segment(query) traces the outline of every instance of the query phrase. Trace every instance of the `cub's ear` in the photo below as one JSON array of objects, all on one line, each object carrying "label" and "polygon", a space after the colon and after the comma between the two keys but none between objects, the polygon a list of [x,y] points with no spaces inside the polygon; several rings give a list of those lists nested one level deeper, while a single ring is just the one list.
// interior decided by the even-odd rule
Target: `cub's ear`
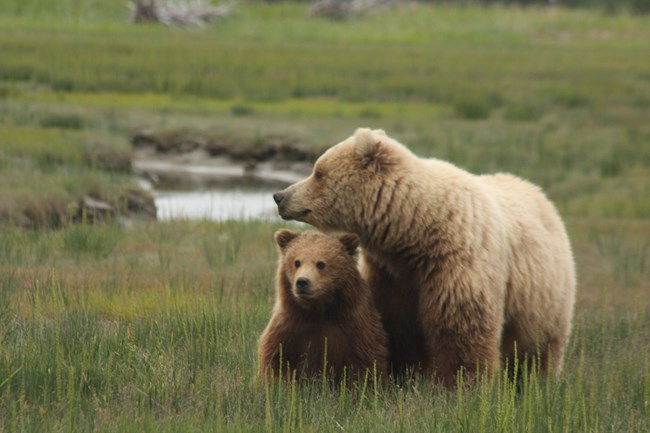
[{"label": "cub's ear", "polygon": [[355,141],[355,148],[357,156],[361,159],[363,167],[368,168],[377,169],[389,162],[386,156],[384,140],[387,138],[386,133],[382,130],[373,130],[366,128],[360,128],[355,131],[354,137]]},{"label": "cub's ear", "polygon": [[283,254],[290,242],[300,235],[300,233],[284,229],[285,230],[280,230],[276,232],[274,236],[275,240],[280,252]]},{"label": "cub's ear", "polygon": [[344,234],[338,238],[341,243],[348,254],[352,256],[355,256],[360,243],[360,240],[358,236],[350,233],[351,234]]}]

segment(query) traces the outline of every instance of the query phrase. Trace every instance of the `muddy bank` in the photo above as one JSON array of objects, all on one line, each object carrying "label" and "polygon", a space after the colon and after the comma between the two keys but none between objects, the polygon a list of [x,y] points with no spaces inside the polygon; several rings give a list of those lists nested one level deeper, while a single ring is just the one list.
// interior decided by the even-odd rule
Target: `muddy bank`
[{"label": "muddy bank", "polygon": [[77,197],[62,198],[48,197],[41,199],[33,199],[14,207],[0,208],[0,225],[9,225],[18,226],[29,229],[44,228],[59,228],[71,224],[94,224],[117,220],[124,224],[128,224],[138,221],[156,220],[157,211],[153,195],[145,189],[134,187],[129,187],[115,200],[105,199],[95,194],[87,193]]},{"label": "muddy bank", "polygon": [[225,132],[209,132],[186,130],[157,131],[153,130],[144,130],[134,133],[131,140],[134,149],[153,149],[158,154],[164,155],[177,154],[185,154],[199,150],[212,157],[225,157],[238,162],[267,162],[272,161],[289,163],[294,162],[313,163],[324,149],[316,148],[300,142],[298,138],[277,134],[270,134],[266,135],[241,133],[237,135]]},{"label": "muddy bank", "polygon": [[214,187],[281,188],[306,177],[310,173],[313,162],[323,151],[301,143],[296,139],[281,135],[253,136],[200,132],[187,130],[177,131],[162,131],[144,130],[133,135],[131,140],[134,151],[133,169],[136,174],[146,179],[158,190],[180,189],[189,190]]}]

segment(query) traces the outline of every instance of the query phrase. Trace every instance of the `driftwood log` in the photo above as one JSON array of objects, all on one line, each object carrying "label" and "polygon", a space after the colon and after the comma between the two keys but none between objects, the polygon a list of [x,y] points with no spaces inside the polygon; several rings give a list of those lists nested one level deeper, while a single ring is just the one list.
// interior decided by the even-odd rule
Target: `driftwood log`
[{"label": "driftwood log", "polygon": [[218,6],[214,6],[210,3],[203,0],[185,1],[162,1],[156,2],[156,0],[134,0],[129,6],[132,11],[131,18],[131,23],[158,23],[169,26],[188,26],[201,27],[206,25],[215,20],[228,17],[231,13],[231,6],[227,4]]}]

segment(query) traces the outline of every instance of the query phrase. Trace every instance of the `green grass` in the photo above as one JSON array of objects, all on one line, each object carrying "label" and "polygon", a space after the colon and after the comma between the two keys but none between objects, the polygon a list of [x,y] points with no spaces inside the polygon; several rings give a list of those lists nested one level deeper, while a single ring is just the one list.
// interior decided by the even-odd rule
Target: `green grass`
[{"label": "green grass", "polygon": [[[38,1],[25,3],[7,2],[0,13],[0,133],[0,177],[16,156],[16,147],[40,168],[42,161],[89,161],[103,172],[129,166],[128,136],[138,129],[196,129],[220,135],[264,137],[267,132],[293,137],[305,145],[323,148],[349,135],[358,126],[382,127],[422,155],[441,157],[476,172],[511,171],[542,185],[566,215],[645,218],[650,216],[650,124],[646,121],[650,102],[650,66],[647,45],[650,33],[649,17],[557,8],[449,7],[410,6],[341,23],[305,17],[306,4],[239,5],[233,17],[201,31],[129,25],[124,5],[106,1],[63,3],[51,12]],[[56,203],[60,209],[69,205],[67,199]],[[9,170],[3,179],[20,177]],[[57,190],[70,190],[60,180]],[[25,209],[5,213],[24,214]],[[115,197],[110,191],[99,196]]]},{"label": "green grass", "polygon": [[[647,399],[650,395],[650,310],[647,281],[620,282],[617,269],[600,269],[614,256],[623,262],[636,260],[620,251],[635,251],[634,228],[617,229],[621,240],[607,241],[612,225],[594,225],[582,220],[571,225],[581,227],[574,237],[577,251],[592,251],[578,255],[579,272],[601,271],[600,285],[580,284],[574,334],[567,353],[565,373],[554,381],[533,374],[524,378],[519,393],[514,384],[498,376],[473,388],[449,392],[418,378],[402,385],[390,384],[353,390],[323,388],[320,382],[300,385],[262,384],[256,380],[256,343],[271,313],[276,254],[272,238],[275,224],[238,222],[219,223],[198,222],[152,223],[135,229],[111,225],[36,232],[7,227],[0,232],[0,291],[3,300],[0,316],[0,427],[7,431],[326,431],[341,429],[353,431],[612,431],[645,431],[649,428]],[[601,289],[621,298],[618,305],[602,302]],[[635,229],[650,229],[646,221]],[[647,272],[636,268],[625,273]]]},{"label": "green grass", "polygon": [[[394,21],[384,16],[368,19],[354,26],[344,27],[306,20],[301,9],[292,8],[289,15],[259,23],[258,35],[238,34],[252,24],[244,18],[233,18],[233,23],[201,33],[175,32],[159,28],[116,27],[97,34],[93,28],[74,30],[38,30],[29,28],[3,32],[0,78],[44,86],[58,92],[105,92],[140,93],[145,92],[243,99],[257,101],[280,101],[292,98],[323,97],[354,101],[406,100],[448,104],[468,93],[490,100],[495,96],[508,102],[534,98],[544,107],[560,106],[574,108],[611,104],[622,94],[636,97],[648,104],[647,78],[634,76],[629,70],[649,71],[642,55],[645,51],[642,41],[649,33],[642,28],[645,19],[630,17],[631,40],[610,42],[580,34],[565,43],[546,41],[544,33],[522,34],[504,27],[492,28],[489,17],[467,15],[486,28],[480,34],[501,34],[498,40],[481,40],[471,35],[444,35],[443,18],[425,9],[422,14],[431,21],[413,22],[407,28],[419,25],[412,36],[383,32]],[[273,23],[284,23],[288,28],[275,37]],[[468,58],[481,66],[479,71],[465,65]],[[305,36],[291,26],[304,26],[304,32],[321,36]],[[602,61],[602,47],[609,49],[607,62]],[[596,22],[591,32],[607,32]],[[450,19],[460,28],[462,16]],[[424,29],[439,29],[443,28],[443,35]],[[340,65],[345,65],[345,73],[338,73]],[[323,33],[312,27],[325,26]],[[355,35],[363,35],[364,40],[356,40]],[[262,17],[249,17],[253,23]],[[518,20],[519,11],[511,19]],[[504,64],[509,72],[503,75]]]},{"label": "green grass", "polygon": [[[200,31],[129,25],[124,2],[79,0],[56,2],[7,0],[0,8],[0,431],[292,431],[641,432],[650,430],[650,247],[647,240],[650,229],[650,77],[648,17],[554,8],[404,6],[393,12],[341,22],[305,18],[306,4],[239,4],[233,17]],[[128,141],[133,132],[147,128],[164,132],[186,131],[245,140],[273,135],[288,136],[309,147],[324,148],[351,134],[357,126],[382,127],[423,156],[444,158],[475,172],[511,171],[541,185],[566,217],[578,265],[579,285],[575,325],[563,374],[556,380],[527,376],[519,392],[500,376],[473,389],[447,392],[419,378],[405,384],[353,390],[324,390],[321,384],[264,386],[256,380],[256,342],[271,314],[276,256],[272,235],[278,224],[253,222],[193,222],[147,223],[128,228],[115,223],[67,225],[72,207],[86,194],[119,205],[134,182],[129,172],[132,153]],[[27,217],[38,222],[30,231],[7,223]]]},{"label": "green grass", "polygon": [[[283,4],[275,7],[244,5],[234,17],[203,32],[174,31],[156,26],[135,27],[115,20],[105,24],[90,16],[75,27],[70,17],[37,26],[22,16],[8,16],[0,39],[2,45],[0,77],[50,88],[62,92],[145,92],[244,99],[258,101],[279,101],[297,97],[331,97],[355,101],[412,100],[447,104],[470,92],[490,100],[495,96],[505,101],[523,101],[533,97],[543,106],[561,105],[575,107],[610,103],[622,95],[633,95],[648,103],[648,66],[644,59],[647,18],[622,15],[606,18],[592,12],[536,9],[435,8],[416,6],[343,24],[305,18],[306,5]],[[467,67],[467,58],[480,68]],[[341,65],[345,65],[345,73],[339,73]]]}]

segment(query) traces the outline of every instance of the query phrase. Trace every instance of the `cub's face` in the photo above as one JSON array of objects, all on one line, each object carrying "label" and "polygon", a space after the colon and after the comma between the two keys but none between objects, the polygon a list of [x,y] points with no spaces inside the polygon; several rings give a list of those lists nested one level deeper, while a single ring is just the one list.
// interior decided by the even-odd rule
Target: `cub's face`
[{"label": "cub's face", "polygon": [[338,238],[314,232],[294,232],[287,230],[281,230],[274,234],[280,255],[280,264],[281,272],[279,276],[289,283],[291,295],[300,303],[305,305],[314,304],[326,304],[335,300],[338,291],[346,280],[351,278],[351,273],[357,272],[356,252],[359,241],[355,235],[344,235]]}]

